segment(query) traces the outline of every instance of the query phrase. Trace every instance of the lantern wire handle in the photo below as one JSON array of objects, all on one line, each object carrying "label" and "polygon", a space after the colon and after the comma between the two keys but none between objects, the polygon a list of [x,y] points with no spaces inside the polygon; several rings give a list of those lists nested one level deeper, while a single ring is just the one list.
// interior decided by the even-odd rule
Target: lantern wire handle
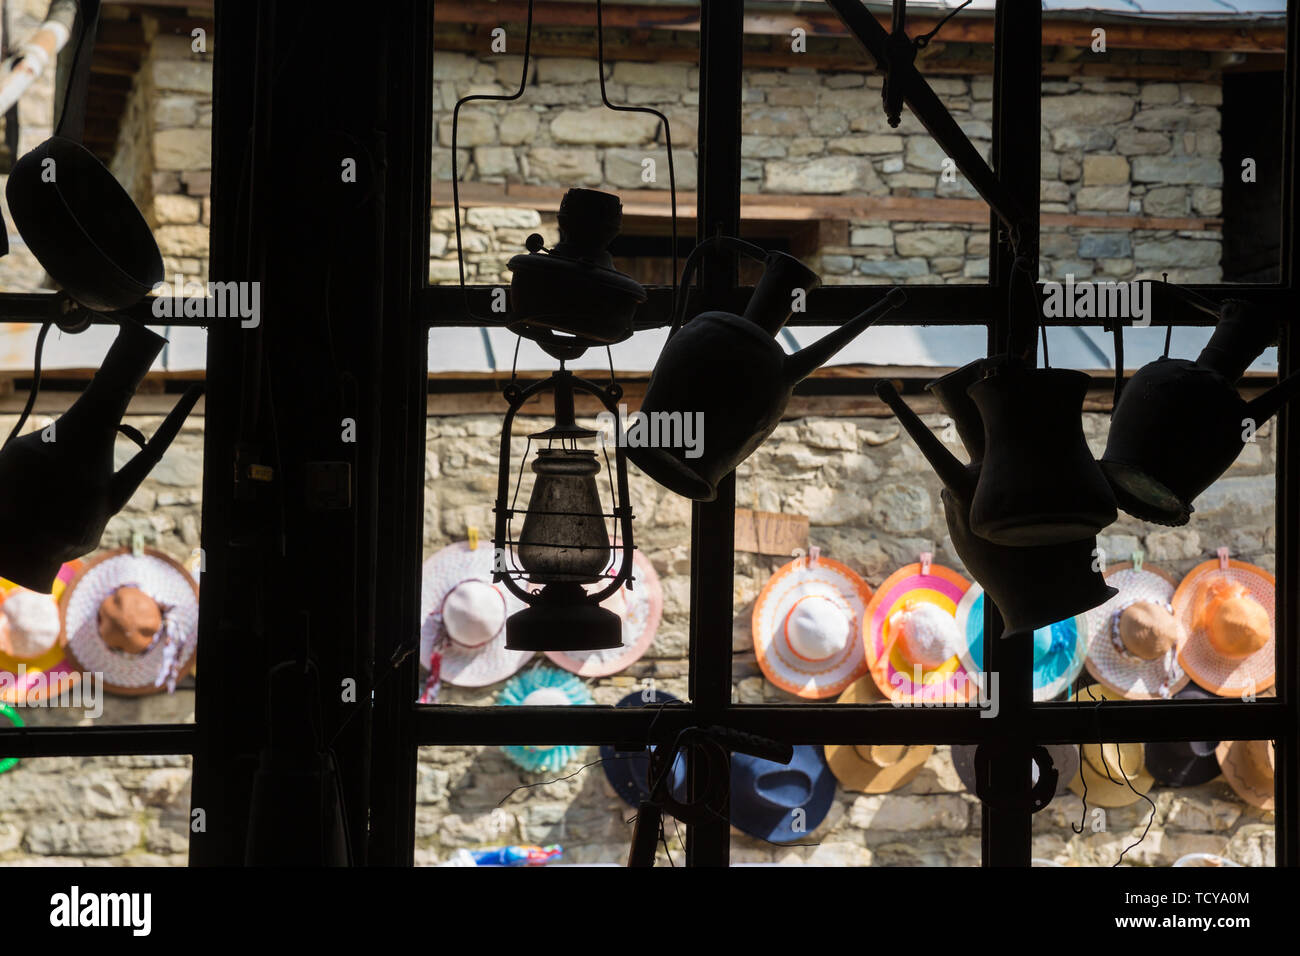
[{"label": "lantern wire handle", "polygon": [[457,243],[457,254],[459,281],[467,315],[483,324],[496,324],[491,320],[475,315],[470,306],[468,292],[465,285],[464,262],[460,217],[458,162],[458,120],[461,107],[467,103],[479,100],[507,102],[521,97],[527,86],[530,61],[534,0],[528,0],[525,43],[519,88],[512,94],[470,94],[458,99],[453,109],[452,140],[452,174],[453,210]]},{"label": "lantern wire handle", "polygon": [[604,71],[603,18],[602,0],[595,0],[597,22],[598,72],[602,103],[612,111],[645,113],[655,116],[663,123],[670,181],[670,205],[672,244],[672,310],[671,314],[675,314],[678,294],[677,277],[678,247],[677,212],[675,181],[675,172],[671,139],[671,124],[665,114],[648,106],[621,106],[611,103],[607,95]]}]

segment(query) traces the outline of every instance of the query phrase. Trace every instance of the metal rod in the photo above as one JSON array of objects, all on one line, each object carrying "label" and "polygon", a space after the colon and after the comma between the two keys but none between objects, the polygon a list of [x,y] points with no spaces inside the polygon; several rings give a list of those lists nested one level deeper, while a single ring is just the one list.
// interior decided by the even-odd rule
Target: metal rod
[{"label": "metal rod", "polygon": [[[963,173],[979,194],[1011,229],[1017,229],[1026,217],[1025,208],[997,178],[924,78],[911,62],[891,64],[889,53],[890,36],[871,13],[857,0],[824,0],[882,69],[889,69],[890,84],[902,84],[904,100],[924,127]],[[1036,152],[1038,132],[1036,126],[1032,131]],[[1040,10],[1035,21],[1042,20]]]}]

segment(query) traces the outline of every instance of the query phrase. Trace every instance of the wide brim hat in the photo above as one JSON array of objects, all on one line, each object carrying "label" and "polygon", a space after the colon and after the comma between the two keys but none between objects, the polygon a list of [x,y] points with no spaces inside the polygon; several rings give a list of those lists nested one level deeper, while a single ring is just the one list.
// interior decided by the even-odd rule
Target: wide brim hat
[{"label": "wide brim hat", "polygon": [[1078,773],[1070,783],[1071,791],[1085,799],[1089,806],[1112,808],[1127,806],[1142,800],[1154,784],[1154,779],[1145,766],[1144,746],[1140,743],[1102,744],[1083,744]]},{"label": "wide brim hat", "polygon": [[743,833],[774,843],[799,842],[809,836],[824,820],[834,799],[836,780],[817,745],[795,745],[789,765],[735,752],[731,759],[730,823]]},{"label": "wide brim hat", "polygon": [[[977,675],[970,674],[962,664],[959,652],[962,641],[956,627],[955,610],[972,583],[955,571],[935,564],[917,562],[899,569],[883,582],[872,597],[863,620],[863,636],[869,672],[884,695],[894,703],[931,702],[965,703],[975,695]],[[908,660],[899,642],[890,633],[889,622],[895,613],[905,608],[909,602],[921,602],[934,605],[953,617],[954,648],[952,656],[941,664],[931,668],[921,667],[919,683],[914,663]]]},{"label": "wide brim hat", "polygon": [[[1050,701],[1068,690],[1082,670],[1086,656],[1088,637],[1088,614],[1081,614],[1033,631],[1034,652],[1033,659],[1033,700]],[[973,583],[958,603],[956,618],[964,642],[961,658],[963,665],[971,675],[983,672],[984,591],[978,583]]]},{"label": "wide brim hat", "polygon": [[[840,562],[819,555],[799,558],[780,567],[762,587],[750,618],[756,660],[767,679],[777,687],[804,698],[823,699],[837,695],[867,671],[866,655],[858,634],[872,590],[856,572]],[[801,655],[796,647],[801,635],[791,628],[805,627],[804,611],[816,608],[838,646],[825,656]]]},{"label": "wide brim hat", "polygon": [[1190,853],[1178,858],[1171,866],[1176,867],[1240,867],[1243,865],[1217,854],[1205,853]]},{"label": "wide brim hat", "polygon": [[[649,754],[645,751],[621,752],[612,745],[607,744],[600,747],[601,766],[612,788],[629,806],[638,807],[641,801],[649,798]],[[678,698],[662,690],[646,688],[632,692],[617,702],[616,707],[660,707],[678,702]],[[681,798],[685,796],[681,786],[684,781],[684,761],[679,753],[673,767],[673,777],[670,784],[674,797]]]},{"label": "wide brim hat", "polygon": [[51,592],[47,595],[27,589],[0,578],[0,606],[9,596],[21,593],[33,594],[49,601],[52,614],[58,628],[58,637],[47,651],[33,658],[21,658],[0,649],[0,703],[13,705],[26,701],[38,701],[59,696],[76,684],[81,673],[68,656],[66,649],[66,634],[59,621],[59,601],[68,585],[83,569],[85,563],[79,559],[62,565],[56,576]]},{"label": "wide brim hat", "polygon": [[[1179,654],[1179,662],[1183,670],[1200,686],[1219,696],[1232,697],[1263,691],[1273,686],[1276,674],[1275,603],[1275,577],[1265,569],[1239,560],[1214,558],[1196,566],[1180,582],[1171,600],[1176,613],[1182,620],[1189,635]],[[1220,654],[1211,644],[1202,623],[1195,618],[1197,592],[1217,574],[1244,587],[1248,595],[1261,605],[1266,612],[1272,634],[1264,645],[1244,658],[1233,659]]]},{"label": "wide brim hat", "polygon": [[[583,681],[571,673],[549,666],[538,664],[510,678],[498,693],[496,703],[503,706],[548,706],[589,705],[595,702],[592,693]],[[555,745],[508,745],[501,748],[509,760],[521,769],[531,772],[559,773],[585,749],[580,746],[559,744]]]},{"label": "wide brim hat", "polygon": [[[824,757],[834,776],[845,790],[871,794],[885,793],[904,786],[920,773],[923,766],[935,749],[932,745],[897,746],[825,745]],[[868,674],[854,682],[838,699],[837,703],[854,704],[882,703],[886,700]]]},{"label": "wide brim hat", "polygon": [[[483,687],[503,680],[518,672],[534,653],[506,649],[506,618],[526,606],[503,583],[492,583],[494,548],[481,544],[474,549],[466,542],[458,542],[443,548],[425,560],[422,571],[420,663],[427,671],[435,645],[440,652],[440,679],[450,684],[467,687]],[[490,609],[499,625],[489,638],[473,645],[457,642],[443,620],[447,599],[463,585],[469,585],[500,604]]]},{"label": "wide brim hat", "polygon": [[1273,742],[1268,740],[1238,741],[1222,741],[1216,749],[1216,756],[1225,780],[1241,800],[1261,810],[1271,811],[1275,809],[1275,774]]},{"label": "wide brim hat", "polygon": [[[617,613],[622,620],[622,645],[617,648],[588,651],[546,651],[546,657],[564,669],[584,677],[603,677],[622,671],[645,654],[651,646],[662,616],[663,597],[659,578],[651,562],[637,549],[633,554],[633,576],[631,589],[626,584],[603,602],[602,606]],[[619,551],[614,574],[621,570],[621,551]]]},{"label": "wide brim hat", "polygon": [[1131,561],[1111,565],[1105,572],[1106,582],[1118,589],[1118,593],[1087,614],[1088,632],[1086,666],[1090,674],[1106,688],[1127,699],[1163,699],[1174,695],[1188,684],[1189,678],[1179,662],[1177,648],[1154,660],[1142,660],[1117,648],[1114,637],[1117,615],[1134,602],[1146,602],[1162,606],[1171,604],[1177,585],[1176,580],[1166,572],[1149,564],[1136,568]]},{"label": "wide brim hat", "polygon": [[[1219,775],[1220,769],[1216,753],[1220,741],[1160,741],[1146,743],[1145,763],[1158,784],[1179,787],[1195,786],[1208,782]],[[1189,684],[1174,696],[1181,699],[1216,699],[1215,695],[1194,684]]]},{"label": "wide brim hat", "polygon": [[[199,595],[195,580],[182,564],[161,551],[146,547],[137,553],[128,547],[106,553],[88,562],[60,597],[60,609],[69,659],[82,672],[99,674],[103,686],[113,694],[140,696],[164,691],[191,671],[198,643]],[[164,623],[152,645],[140,653],[126,653],[108,646],[100,632],[100,607],[121,587],[136,587],[158,605]]]},{"label": "wide brim hat", "polygon": [[[1054,767],[1058,772],[1058,780],[1054,795],[1060,795],[1068,791],[1079,772],[1080,763],[1077,748],[1072,744],[1045,745]],[[973,745],[953,745],[951,749],[951,757],[954,768],[966,791],[972,794],[976,794],[977,779],[974,760],[977,747]],[[1038,766],[1033,762],[1032,780],[1036,785],[1038,778]]]}]

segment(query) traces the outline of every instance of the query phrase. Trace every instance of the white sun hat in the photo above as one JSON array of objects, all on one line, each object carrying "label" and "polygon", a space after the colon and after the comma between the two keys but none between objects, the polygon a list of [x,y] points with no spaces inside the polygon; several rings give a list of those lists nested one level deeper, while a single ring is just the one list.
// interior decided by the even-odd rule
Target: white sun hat
[{"label": "white sun hat", "polygon": [[424,561],[422,579],[420,665],[432,673],[431,686],[438,678],[456,686],[481,687],[501,681],[518,671],[533,654],[529,651],[508,650],[505,646],[505,619],[525,605],[503,585],[492,581],[494,548],[483,544],[473,547],[467,542],[459,542],[441,549]]},{"label": "white sun hat", "polygon": [[770,683],[801,697],[819,699],[836,696],[867,671],[865,649],[860,637],[860,625],[872,592],[866,581],[844,564],[821,556],[814,547],[807,558],[801,557],[779,568],[764,586],[754,606],[751,625],[756,660]]}]

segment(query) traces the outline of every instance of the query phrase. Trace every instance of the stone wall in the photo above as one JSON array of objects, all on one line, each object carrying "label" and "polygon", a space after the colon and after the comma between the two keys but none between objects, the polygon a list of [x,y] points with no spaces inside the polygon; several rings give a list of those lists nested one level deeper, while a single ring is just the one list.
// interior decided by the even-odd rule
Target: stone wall
[{"label": "stone wall", "polygon": [[[1040,194],[1043,213],[1157,217],[1161,219],[1214,218],[1221,214],[1220,86],[1212,83],[1085,77],[1044,81]],[[978,197],[961,172],[945,175],[946,156],[909,111],[890,129],[879,106],[881,78],[866,73],[793,67],[746,70],[742,124],[742,192],[783,195],[971,199]],[[463,183],[605,188],[633,200],[637,191],[669,189],[663,124],[649,114],[612,112],[600,106],[595,60],[537,57],[523,98],[508,103],[471,102],[462,109],[457,143],[459,171]],[[828,284],[968,282],[988,277],[987,225],[935,222],[919,211],[913,221],[850,218],[846,243],[825,243],[806,258]],[[1221,239],[1219,228],[1189,229],[1171,221],[1169,227],[1046,226],[1039,272],[1045,278],[1158,278],[1167,271],[1171,282],[1219,282]],[[607,92],[612,103],[654,107],[670,120],[678,190],[695,189],[699,70],[685,63],[607,63]],[[451,112],[458,95],[513,92],[521,74],[521,58],[439,51],[435,57],[435,179],[451,179]],[[930,83],[986,160],[991,147],[992,83],[990,75],[931,76]],[[523,249],[513,222],[500,234],[468,210],[463,219],[467,282],[509,282],[505,260]],[[451,215],[434,215],[430,281],[457,281],[456,246]],[[642,162],[654,159],[655,180],[645,182]],[[538,231],[553,242],[550,216]],[[1198,64],[1199,53],[1180,56]]]}]

